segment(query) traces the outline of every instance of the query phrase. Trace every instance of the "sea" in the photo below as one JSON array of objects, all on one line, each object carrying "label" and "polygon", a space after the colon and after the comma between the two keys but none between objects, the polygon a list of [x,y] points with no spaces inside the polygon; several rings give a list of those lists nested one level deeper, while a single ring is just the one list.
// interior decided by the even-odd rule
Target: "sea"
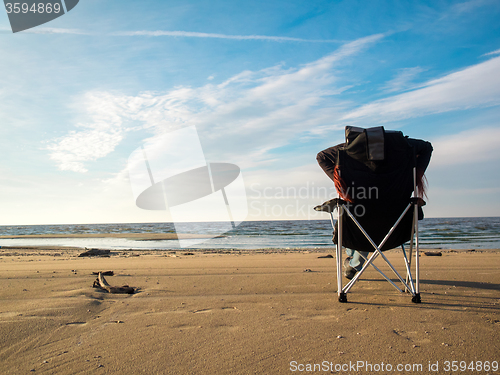
[{"label": "sea", "polygon": [[[180,241],[176,240],[134,240],[123,238],[30,238],[10,239],[0,238],[0,246],[65,246],[119,250],[173,250],[180,249],[189,250],[212,249],[229,250],[275,249],[298,250],[325,250],[332,247],[332,228],[330,220],[297,220],[293,221],[245,221],[235,228],[227,231],[227,223],[215,222],[191,223],[183,226],[182,233],[203,234],[207,238]],[[500,217],[471,217],[469,218],[426,218],[419,222],[419,240],[421,249],[500,249]],[[63,234],[124,233],[176,233],[176,228],[173,223],[122,223],[118,224],[36,225],[22,225],[0,226],[0,236]]]}]

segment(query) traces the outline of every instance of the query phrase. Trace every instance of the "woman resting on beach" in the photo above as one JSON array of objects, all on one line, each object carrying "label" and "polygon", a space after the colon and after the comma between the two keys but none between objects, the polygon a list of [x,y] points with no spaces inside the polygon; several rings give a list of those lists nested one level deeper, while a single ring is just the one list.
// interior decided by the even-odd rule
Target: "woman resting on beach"
[{"label": "woman resting on beach", "polygon": [[[334,183],[338,194],[344,201],[353,202],[343,185],[339,172],[337,163],[338,153],[339,149],[345,147],[347,143],[342,143],[326,149],[317,154],[317,162],[323,170]],[[431,143],[426,141],[406,137],[406,139],[415,151],[416,161],[418,195],[422,200],[426,193],[426,179],[424,175],[430,160],[433,149]],[[344,276],[351,280],[357,272],[361,269],[369,253],[362,251],[358,251],[346,248],[347,257],[344,262]],[[419,208],[419,219],[423,219],[423,212]]]}]

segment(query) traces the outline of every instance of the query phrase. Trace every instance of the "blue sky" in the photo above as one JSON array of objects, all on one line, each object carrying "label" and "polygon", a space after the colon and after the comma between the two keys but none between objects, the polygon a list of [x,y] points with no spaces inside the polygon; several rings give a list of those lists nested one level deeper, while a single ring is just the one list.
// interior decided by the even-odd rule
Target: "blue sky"
[{"label": "blue sky", "polygon": [[[69,13],[47,24],[13,35],[5,12],[0,12],[0,136],[3,152],[0,173],[1,224],[137,222],[170,221],[169,211],[146,211],[135,206],[127,170],[127,158],[146,141],[173,130],[195,125],[208,162],[231,162],[241,167],[249,205],[249,220],[320,218],[310,208],[333,194],[332,183],[315,163],[316,152],[341,142],[345,125],[368,127],[381,125],[433,143],[434,153],[427,174],[429,184],[427,217],[498,216],[500,212],[500,146],[500,1],[314,1],[171,1],[83,0]],[[210,213],[197,213],[193,220],[210,220]]]}]

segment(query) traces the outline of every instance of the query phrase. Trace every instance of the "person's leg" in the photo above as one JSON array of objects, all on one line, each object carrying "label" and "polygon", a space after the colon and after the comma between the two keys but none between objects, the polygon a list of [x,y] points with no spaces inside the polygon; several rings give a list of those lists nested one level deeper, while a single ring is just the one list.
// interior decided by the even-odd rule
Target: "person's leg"
[{"label": "person's leg", "polygon": [[353,257],[353,256],[356,251],[349,248],[345,248],[345,251],[348,257]]},{"label": "person's leg", "polygon": [[361,255],[367,258],[369,254],[368,252],[360,252],[347,248],[346,247],[346,252],[347,256],[348,256],[344,262],[344,274],[347,279],[352,279],[357,272],[361,269],[365,261],[365,260]]},{"label": "person's leg", "polygon": [[363,258],[368,258],[369,252],[357,251],[350,250],[353,253],[352,258],[349,263],[356,271],[360,271],[365,261],[366,260]]}]

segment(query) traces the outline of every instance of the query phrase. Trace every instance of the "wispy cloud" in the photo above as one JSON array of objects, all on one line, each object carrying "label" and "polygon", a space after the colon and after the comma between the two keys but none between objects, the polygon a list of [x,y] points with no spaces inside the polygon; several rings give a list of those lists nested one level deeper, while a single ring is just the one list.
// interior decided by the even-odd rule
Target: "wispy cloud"
[{"label": "wispy cloud", "polygon": [[495,55],[500,54],[500,49],[496,50],[482,55],[483,56]]},{"label": "wispy cloud", "polygon": [[370,103],[352,111],[343,116],[343,120],[353,120],[368,119],[379,122],[387,122],[416,117],[436,113],[458,110],[499,105],[500,101],[500,76],[498,72],[500,68],[500,56],[481,63],[447,75],[441,78],[429,81],[424,84],[418,89]]},{"label": "wispy cloud", "polygon": [[457,14],[468,14],[478,8],[492,4],[494,4],[497,2],[494,0],[469,0],[471,1],[467,1],[455,4],[451,7],[451,12]]},{"label": "wispy cloud", "polygon": [[[78,29],[59,28],[49,27],[36,27],[34,28],[28,29],[21,32],[21,33],[38,34],[62,34],[83,35],[93,35],[93,33],[86,31]],[[0,28],[0,33],[12,33],[12,30],[9,28]]]},{"label": "wispy cloud", "polygon": [[68,170],[76,172],[87,172],[87,167],[86,169],[83,162],[90,161],[94,161],[109,154],[119,144],[123,137],[122,132],[118,129],[113,129],[106,131],[95,129],[89,129],[81,132],[73,132],[59,140],[58,143],[48,147],[51,152],[50,158],[56,162],[61,170]]},{"label": "wispy cloud", "polygon": [[434,148],[432,162],[432,167],[448,167],[452,165],[463,165],[480,162],[485,160],[492,161],[500,159],[500,149],[498,146],[498,141],[500,138],[500,128],[490,128],[480,128],[464,131],[457,134],[447,136],[432,140],[433,148]]},{"label": "wispy cloud", "polygon": [[[184,31],[170,31],[158,30],[154,31],[142,30],[130,31],[115,32],[105,35],[114,36],[135,36],[158,37],[170,37],[193,38],[203,38],[222,39],[246,41],[255,40],[278,42],[292,42],[315,43],[326,43],[339,44],[346,43],[346,40],[328,39],[310,39],[279,36],[253,35],[235,35],[215,33],[194,32]],[[59,28],[51,27],[36,27],[23,31],[23,33],[40,34],[61,34],[84,35],[104,35],[78,29]],[[0,33],[12,33],[10,28],[1,28]]]},{"label": "wispy cloud", "polygon": [[67,170],[77,172],[87,172],[84,162],[94,161],[107,155],[114,150],[124,137],[124,131],[122,124],[123,120],[119,113],[123,111],[123,98],[117,98],[106,93],[89,93],[82,99],[82,105],[87,108],[87,111],[90,116],[90,121],[77,124],[77,128],[82,130],[74,130],[64,136],[50,142],[46,148],[50,151],[50,158],[55,161],[61,170]]},{"label": "wispy cloud", "polygon": [[38,34],[63,34],[84,35],[92,35],[89,32],[77,29],[56,28],[44,27],[36,27],[38,28],[34,28],[27,30],[23,32]]},{"label": "wispy cloud", "polygon": [[231,39],[232,40],[262,40],[280,42],[301,42],[324,43],[343,43],[346,41],[327,39],[310,39],[276,36],[254,35],[233,35],[214,33],[193,32],[185,31],[167,31],[159,30],[155,31],[142,30],[138,31],[116,32],[111,35],[120,36],[139,36],[162,37],[160,36],[175,37],[200,38]]},{"label": "wispy cloud", "polygon": [[470,0],[468,1],[462,2],[451,5],[446,11],[440,18],[440,20],[451,18],[452,20],[458,17],[466,17],[470,18],[472,14],[481,8],[489,6],[498,6],[498,0]]},{"label": "wispy cloud", "polygon": [[382,90],[389,93],[399,91],[406,90],[410,88],[409,86],[418,74],[426,70],[420,67],[413,67],[411,68],[404,68],[399,70],[395,77],[386,83],[382,88]]},{"label": "wispy cloud", "polygon": [[144,92],[136,96],[128,96],[109,93],[88,93],[82,104],[90,116],[90,120],[79,124],[76,129],[64,136],[51,142],[49,148],[52,158],[61,169],[84,172],[86,163],[104,157],[114,150],[126,132],[145,129],[151,134],[160,134],[187,126],[195,125],[202,139],[206,157],[211,161],[222,160],[229,156],[234,163],[246,168],[270,161],[267,153],[274,148],[286,145],[296,135],[318,126],[329,124],[341,114],[341,101],[331,98],[347,89],[337,83],[334,66],[339,62],[361,51],[381,39],[384,35],[374,35],[347,43],[334,52],[320,59],[296,68],[286,69],[280,65],[254,72],[245,71],[217,85],[211,83],[197,88],[178,87],[165,93]]}]

